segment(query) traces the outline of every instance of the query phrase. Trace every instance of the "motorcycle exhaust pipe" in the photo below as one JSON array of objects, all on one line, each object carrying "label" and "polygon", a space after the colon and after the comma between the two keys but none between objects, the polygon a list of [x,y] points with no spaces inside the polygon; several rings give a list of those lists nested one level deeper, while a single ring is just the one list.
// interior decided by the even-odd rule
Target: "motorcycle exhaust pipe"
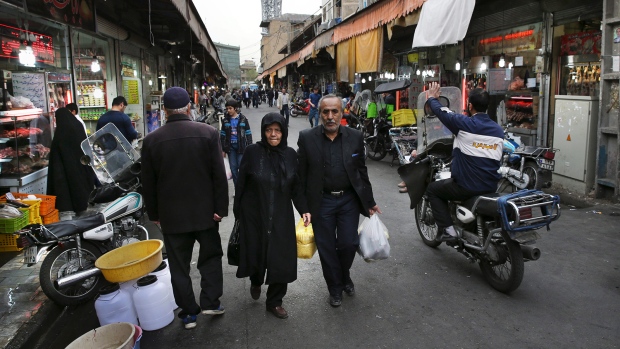
[{"label": "motorcycle exhaust pipe", "polygon": [[62,289],[83,281],[85,279],[101,274],[101,270],[95,267],[76,273],[70,275],[59,279],[54,281],[54,285],[56,289]]},{"label": "motorcycle exhaust pipe", "polygon": [[525,259],[534,261],[539,259],[541,255],[541,251],[535,246],[531,245],[520,245],[523,256]]}]

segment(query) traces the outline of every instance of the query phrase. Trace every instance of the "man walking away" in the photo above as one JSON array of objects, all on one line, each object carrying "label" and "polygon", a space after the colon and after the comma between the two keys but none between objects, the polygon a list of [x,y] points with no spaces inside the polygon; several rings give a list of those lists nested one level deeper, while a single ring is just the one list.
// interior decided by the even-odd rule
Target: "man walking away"
[{"label": "man walking away", "polygon": [[[160,223],[168,256],[174,297],[181,310],[178,314],[187,330],[195,327],[198,313],[217,315],[225,313],[220,301],[223,291],[222,259],[223,253],[219,232],[219,221],[228,214],[228,186],[218,133],[216,129],[206,124],[191,122],[189,97],[186,91],[179,87],[172,87],[164,93],[163,102],[167,120],[166,124],[148,135],[144,140],[142,151],[142,171],[143,193],[149,219]],[[195,298],[190,274],[193,246],[197,240],[200,246],[197,267],[201,274],[199,305]]]},{"label": "man walking away", "polygon": [[351,128],[339,126],[343,113],[341,99],[333,95],[326,95],[318,102],[322,126],[303,130],[299,133],[298,146],[299,174],[301,185],[307,201],[311,217],[316,217],[312,222],[323,273],[329,293],[329,304],[334,307],[341,306],[343,289],[350,297],[355,293],[354,284],[350,276],[350,271],[359,243],[359,236],[357,231],[360,213],[367,216],[382,212],[374,201],[372,189],[364,159],[364,145],[362,132]]},{"label": "man walking away", "polygon": [[267,94],[267,98],[269,106],[269,107],[273,107],[273,103],[274,95],[273,89],[268,89]]}]

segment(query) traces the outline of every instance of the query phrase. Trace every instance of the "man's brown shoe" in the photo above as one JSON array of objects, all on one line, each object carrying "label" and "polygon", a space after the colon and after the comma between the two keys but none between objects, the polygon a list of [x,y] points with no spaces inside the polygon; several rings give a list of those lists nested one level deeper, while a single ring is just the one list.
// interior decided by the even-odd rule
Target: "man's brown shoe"
[{"label": "man's brown shoe", "polygon": [[399,185],[396,185],[400,188],[405,188],[406,186],[405,182],[403,181],[397,184]]},{"label": "man's brown shoe", "polygon": [[257,300],[260,298],[261,290],[261,286],[256,286],[252,285],[250,289],[250,292],[252,299]]},{"label": "man's brown shoe", "polygon": [[287,312],[283,307],[280,306],[270,307],[268,305],[266,309],[277,317],[281,319],[285,319],[288,317],[288,313]]},{"label": "man's brown shoe", "polygon": [[405,188],[400,188],[399,191],[399,193],[407,193],[408,191],[407,187],[403,187]]}]

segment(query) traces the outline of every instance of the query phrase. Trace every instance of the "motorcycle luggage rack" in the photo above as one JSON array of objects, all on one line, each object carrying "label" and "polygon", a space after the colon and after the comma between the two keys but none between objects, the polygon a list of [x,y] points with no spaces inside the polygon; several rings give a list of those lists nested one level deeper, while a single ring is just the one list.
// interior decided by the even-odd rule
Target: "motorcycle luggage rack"
[{"label": "motorcycle luggage rack", "polygon": [[548,231],[551,222],[557,220],[560,216],[559,196],[548,194],[538,190],[523,190],[515,193],[503,196],[498,198],[497,202],[503,228],[513,237],[524,231],[539,229],[546,226]]}]

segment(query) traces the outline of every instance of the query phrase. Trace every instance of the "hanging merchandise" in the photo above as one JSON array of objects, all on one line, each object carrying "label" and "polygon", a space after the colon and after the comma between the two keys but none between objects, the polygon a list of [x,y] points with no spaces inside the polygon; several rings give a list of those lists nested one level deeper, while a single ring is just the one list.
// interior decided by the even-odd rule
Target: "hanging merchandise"
[{"label": "hanging merchandise", "polygon": [[[412,48],[423,47],[431,47],[449,44],[455,44],[464,39],[474,10],[476,0],[434,0],[425,2],[420,13],[420,18],[414,34]],[[436,20],[441,17],[440,21]]]}]

